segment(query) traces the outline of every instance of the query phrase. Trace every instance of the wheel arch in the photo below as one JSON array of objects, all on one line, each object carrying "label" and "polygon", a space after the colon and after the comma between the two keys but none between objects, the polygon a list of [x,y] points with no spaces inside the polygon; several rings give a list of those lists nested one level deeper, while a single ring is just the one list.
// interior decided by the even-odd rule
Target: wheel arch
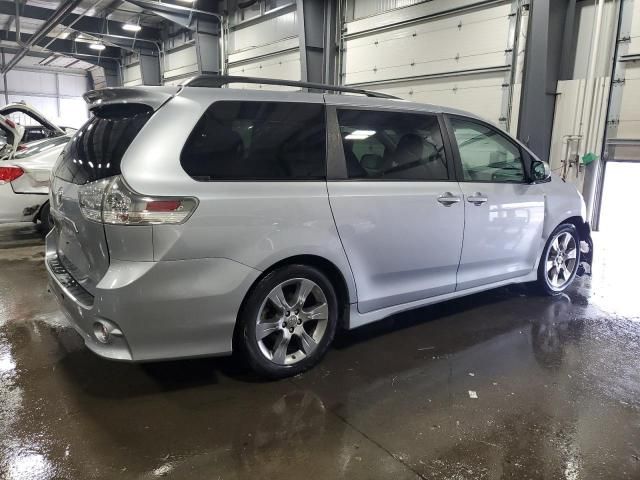
[{"label": "wheel arch", "polygon": [[300,264],[315,267],[328,277],[335,289],[339,304],[340,317],[337,324],[347,329],[349,322],[349,316],[350,294],[348,285],[343,273],[334,263],[321,256],[308,254],[301,254],[292,256],[279,260],[263,271],[251,285],[244,297],[238,312],[238,316],[234,330],[234,344],[233,349],[236,350],[236,342],[240,323],[238,320],[243,311],[245,304],[251,293],[261,280],[270,273],[279,268],[289,265]]},{"label": "wheel arch", "polygon": [[33,220],[34,223],[41,219],[42,212],[45,207],[45,206],[50,204],[50,200],[48,198],[46,201],[42,203],[43,204],[39,207],[38,211],[34,217]]},{"label": "wheel arch", "polygon": [[581,216],[572,216],[565,219],[556,225],[552,231],[562,224],[573,224],[577,230],[581,240],[585,240],[590,238],[591,232],[589,224],[583,220]]}]

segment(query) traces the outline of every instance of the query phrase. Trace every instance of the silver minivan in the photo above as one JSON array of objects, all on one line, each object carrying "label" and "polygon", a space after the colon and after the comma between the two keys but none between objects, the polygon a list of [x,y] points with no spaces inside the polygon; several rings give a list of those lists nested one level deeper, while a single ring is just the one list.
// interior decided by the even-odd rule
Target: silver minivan
[{"label": "silver minivan", "polygon": [[[85,94],[93,116],[73,137],[56,163],[52,176],[51,209],[55,227],[46,239],[46,262],[52,292],[89,349],[102,357],[138,362],[241,352],[253,368],[267,377],[295,375],[317,363],[330,346],[338,327],[352,329],[403,311],[513,283],[532,283],[539,291],[553,295],[563,292],[579,274],[590,273],[592,244],[582,196],[518,141],[482,119],[456,110],[402,101],[371,92],[313,84],[232,77],[201,76],[179,86],[106,89]],[[218,88],[236,82],[308,87],[327,93]]]}]

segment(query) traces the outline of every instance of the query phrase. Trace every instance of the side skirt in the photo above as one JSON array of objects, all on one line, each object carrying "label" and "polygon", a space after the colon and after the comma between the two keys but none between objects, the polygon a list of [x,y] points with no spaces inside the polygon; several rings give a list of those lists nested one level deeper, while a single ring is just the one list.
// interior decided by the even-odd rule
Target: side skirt
[{"label": "side skirt", "polygon": [[500,287],[511,284],[531,282],[537,280],[537,269],[534,269],[532,272],[522,277],[514,278],[472,288],[445,294],[417,301],[407,303],[365,313],[358,312],[357,303],[350,304],[349,321],[348,329],[353,329],[388,317],[395,314],[441,302]]}]

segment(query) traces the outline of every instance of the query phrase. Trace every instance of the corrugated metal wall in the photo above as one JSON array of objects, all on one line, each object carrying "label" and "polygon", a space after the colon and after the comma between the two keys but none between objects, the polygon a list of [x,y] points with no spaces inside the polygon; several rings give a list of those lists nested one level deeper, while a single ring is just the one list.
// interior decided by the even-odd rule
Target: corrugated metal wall
[{"label": "corrugated metal wall", "polygon": [[[403,1],[381,0],[372,3],[365,0],[349,0],[346,7],[347,17],[353,13],[354,20],[346,22],[343,40],[342,69],[342,83],[346,85],[358,85],[417,101],[454,107],[471,111],[515,132],[517,116],[512,115],[512,105],[519,105],[519,74],[517,67],[523,60],[526,23],[526,10],[519,8],[519,1],[480,2],[469,0],[432,0],[401,8]],[[517,32],[521,32],[518,51],[513,53]],[[385,7],[394,9],[380,13]],[[371,16],[360,19],[366,13]]]}]

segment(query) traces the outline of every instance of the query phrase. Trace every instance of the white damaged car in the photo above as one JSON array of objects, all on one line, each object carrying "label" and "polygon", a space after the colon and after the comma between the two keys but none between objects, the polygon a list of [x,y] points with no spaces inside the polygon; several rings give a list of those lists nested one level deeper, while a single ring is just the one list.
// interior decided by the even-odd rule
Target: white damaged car
[{"label": "white damaged car", "polygon": [[0,223],[29,222],[41,222],[43,231],[48,232],[52,226],[49,214],[49,191],[51,170],[57,158],[71,137],[64,135],[24,144],[25,148],[13,154],[11,158],[0,162]]},{"label": "white damaged car", "polygon": [[76,130],[57,126],[37,110],[22,102],[10,104],[0,108],[0,224],[5,223],[28,222],[40,223],[44,232],[48,232],[52,226],[49,214],[49,186],[51,170],[57,158]]}]

